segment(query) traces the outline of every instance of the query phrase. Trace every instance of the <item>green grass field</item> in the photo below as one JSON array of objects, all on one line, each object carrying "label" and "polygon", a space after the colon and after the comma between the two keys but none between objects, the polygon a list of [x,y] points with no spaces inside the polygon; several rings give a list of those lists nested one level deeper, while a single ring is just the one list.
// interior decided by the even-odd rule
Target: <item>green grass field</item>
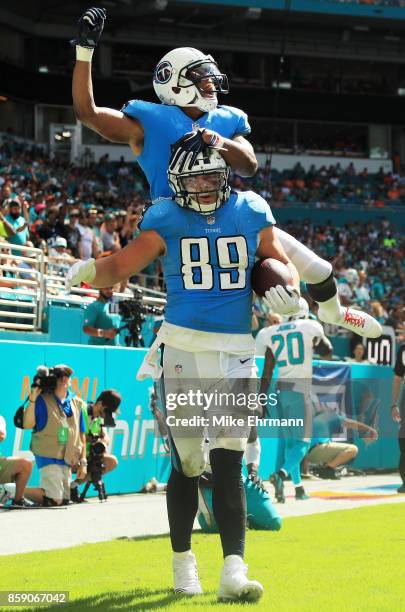
[{"label": "green grass field", "polygon": [[310,611],[386,610],[392,612],[405,611],[405,508],[403,504],[389,504],[287,519],[279,533],[247,532],[246,560],[250,567],[250,575],[263,583],[266,592],[259,604],[216,604],[216,591],[222,562],[218,536],[195,533],[192,546],[198,560],[200,577],[205,595],[188,599],[174,597],[171,593],[171,554],[167,536],[131,540],[125,539],[52,551],[1,557],[0,590],[70,590],[70,602],[61,609],[72,611],[83,611],[87,608],[102,610],[202,610],[213,604],[219,609],[253,608],[257,610]]}]

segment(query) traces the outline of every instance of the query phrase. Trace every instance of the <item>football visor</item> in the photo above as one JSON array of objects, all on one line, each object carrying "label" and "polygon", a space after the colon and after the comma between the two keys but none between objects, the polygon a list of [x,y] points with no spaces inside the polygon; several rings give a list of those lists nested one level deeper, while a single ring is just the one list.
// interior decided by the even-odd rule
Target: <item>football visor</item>
[{"label": "football visor", "polygon": [[228,168],[222,171],[214,170],[216,171],[197,175],[186,175],[179,177],[179,186],[184,199],[184,206],[192,209],[204,215],[209,215],[216,211],[229,196],[229,189],[227,183],[229,172]]},{"label": "football visor", "polygon": [[180,183],[184,191],[187,191],[189,195],[205,194],[218,191],[223,185],[224,172],[215,171],[215,172],[211,174],[187,175],[180,178]]},{"label": "football visor", "polygon": [[[227,76],[219,71],[218,65],[214,61],[206,60],[198,60],[187,65],[179,72],[178,86],[182,88],[190,87],[190,82],[196,86],[201,93],[206,94],[219,94],[217,93],[225,94],[229,93],[229,86]],[[211,90],[204,87],[202,82],[208,80],[213,87]]]}]

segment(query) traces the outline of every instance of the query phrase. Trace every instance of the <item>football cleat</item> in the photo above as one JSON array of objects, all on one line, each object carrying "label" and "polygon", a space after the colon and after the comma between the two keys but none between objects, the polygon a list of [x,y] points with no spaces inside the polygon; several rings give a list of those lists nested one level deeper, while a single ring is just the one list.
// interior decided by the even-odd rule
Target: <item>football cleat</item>
[{"label": "football cleat", "polygon": [[269,479],[270,483],[274,486],[276,500],[280,503],[285,503],[284,487],[284,483],[282,478],[279,473],[276,472],[271,475]]},{"label": "football cleat", "polygon": [[297,501],[306,500],[310,498],[307,494],[304,489],[304,487],[300,486],[301,487],[296,487],[295,494],[295,498]]},{"label": "football cleat", "polygon": [[318,316],[321,321],[340,326],[352,332],[364,337],[373,338],[377,338],[381,336],[382,332],[382,328],[379,322],[372,316],[364,312],[348,307],[344,307],[344,313],[340,318],[332,320],[329,314],[327,315],[322,312],[322,305],[320,302],[319,307]]},{"label": "football cleat", "polygon": [[228,555],[225,559],[223,568],[221,574],[220,586],[218,592],[218,599],[221,601],[241,601],[254,602],[259,600],[263,593],[263,587],[257,580],[248,580],[247,573],[248,566],[244,564],[242,558],[237,555]]},{"label": "football cleat", "polygon": [[190,550],[188,555],[181,559],[173,557],[174,592],[177,594],[181,594],[191,596],[198,594],[202,594],[202,589],[199,580],[196,559],[193,553]]}]

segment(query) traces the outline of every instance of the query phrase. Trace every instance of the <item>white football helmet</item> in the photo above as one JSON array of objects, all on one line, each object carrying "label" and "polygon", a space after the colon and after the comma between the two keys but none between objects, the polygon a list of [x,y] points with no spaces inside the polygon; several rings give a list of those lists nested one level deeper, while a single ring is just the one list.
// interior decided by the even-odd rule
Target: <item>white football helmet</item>
[{"label": "white football helmet", "polygon": [[[220,72],[217,64],[211,55],[207,55],[196,49],[188,47],[181,47],[168,52],[160,61],[154,70],[153,79],[154,90],[162,103],[168,105],[176,105],[180,107],[197,107],[203,112],[213,111],[217,106],[217,93],[225,94],[229,92],[227,76]],[[209,79],[211,89],[204,90],[201,84],[201,80]]]},{"label": "white football helmet", "polygon": [[297,319],[304,319],[309,317],[309,307],[308,303],[304,298],[300,297],[299,302],[299,310],[295,313],[293,315],[289,315],[287,318],[289,321]]},{"label": "white football helmet", "polygon": [[[176,157],[176,150],[173,152],[168,171],[168,181],[175,194],[175,201],[179,206],[192,209],[203,215],[210,215],[216,210],[229,198],[231,189],[228,184],[230,169],[221,155],[215,149],[206,148],[198,153],[191,167],[188,161],[191,155],[184,161],[184,156]],[[216,191],[216,200],[212,203],[206,203],[201,199]],[[189,186],[197,180],[202,180],[203,186],[198,190]]]}]

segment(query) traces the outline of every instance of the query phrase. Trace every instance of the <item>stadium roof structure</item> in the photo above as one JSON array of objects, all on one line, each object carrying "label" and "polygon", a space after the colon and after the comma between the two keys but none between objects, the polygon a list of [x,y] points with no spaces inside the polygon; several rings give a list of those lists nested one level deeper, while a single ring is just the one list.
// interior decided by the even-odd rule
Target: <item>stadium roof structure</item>
[{"label": "stadium roof structure", "polygon": [[[251,29],[258,25],[270,26],[279,25],[284,19],[286,11],[290,12],[289,21],[328,23],[336,25],[354,25],[364,23],[376,28],[387,27],[393,30],[402,29],[405,16],[405,8],[390,6],[386,4],[359,4],[355,2],[340,2],[336,0],[103,0],[99,3],[107,10],[108,23],[106,31],[118,32],[124,27],[128,30],[133,27],[133,38],[136,39],[136,32],[143,27],[157,24],[188,29],[217,30],[224,26],[237,30],[247,26]],[[74,25],[86,6],[81,0],[71,0],[67,2],[60,0],[14,0],[4,8],[4,3],[0,10],[0,22],[34,35],[44,36],[61,37],[71,34]]]}]

